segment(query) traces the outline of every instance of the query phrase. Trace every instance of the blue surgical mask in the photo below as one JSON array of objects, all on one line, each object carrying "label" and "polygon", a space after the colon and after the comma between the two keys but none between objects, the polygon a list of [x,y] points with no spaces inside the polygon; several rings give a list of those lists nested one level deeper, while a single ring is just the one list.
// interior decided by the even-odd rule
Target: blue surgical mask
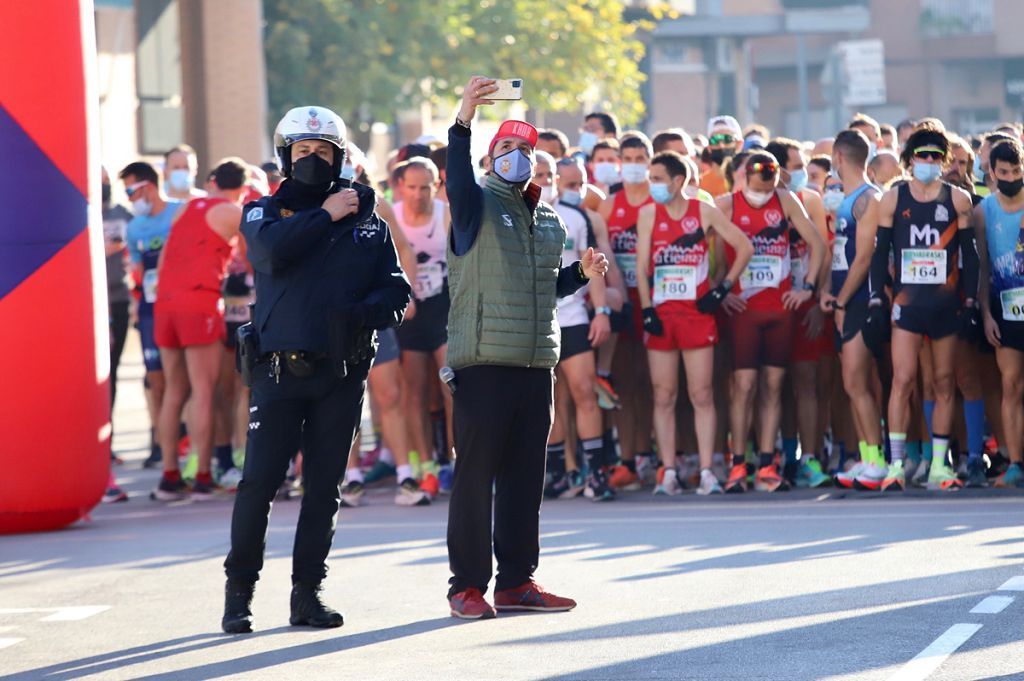
[{"label": "blue surgical mask", "polygon": [[145,197],[132,201],[132,213],[136,216],[148,216],[152,210],[152,204]]},{"label": "blue surgical mask", "polygon": [[929,184],[939,179],[941,175],[941,166],[936,163],[930,163],[915,161],[913,164],[913,174],[915,179],[925,184]]},{"label": "blue surgical mask", "polygon": [[671,192],[667,183],[650,183],[649,188],[651,197],[657,204],[667,204],[671,199]]},{"label": "blue surgical mask", "polygon": [[800,192],[807,186],[808,176],[806,169],[800,169],[798,170],[790,171],[790,180],[788,184],[788,189],[793,192]]},{"label": "blue surgical mask", "polygon": [[192,177],[190,173],[187,169],[175,169],[170,172],[168,178],[168,183],[172,190],[180,192],[188,191],[192,186]]},{"label": "blue surgical mask", "polygon": [[831,189],[824,192],[822,199],[825,209],[832,214],[837,213],[845,197],[842,190]]},{"label": "blue surgical mask", "polygon": [[638,163],[625,163],[622,167],[622,177],[624,182],[632,184],[639,184],[647,180],[648,167],[646,164]]},{"label": "blue surgical mask", "polygon": [[617,183],[620,179],[619,171],[615,163],[611,162],[599,162],[594,165],[594,176],[596,181],[607,186]]},{"label": "blue surgical mask", "polygon": [[581,150],[585,152],[588,156],[592,153],[595,146],[599,140],[596,134],[588,131],[583,131],[580,135],[578,145]]},{"label": "blue surgical mask", "polygon": [[560,191],[559,198],[562,203],[572,206],[579,206],[582,202],[585,191],[585,185],[584,188],[584,192],[568,189]]},{"label": "blue surgical mask", "polygon": [[973,168],[973,173],[975,178],[979,180],[983,179],[984,173],[982,168],[980,154],[975,156]]},{"label": "blue surgical mask", "polygon": [[521,184],[532,178],[533,168],[528,156],[519,149],[514,149],[493,159],[493,170],[498,177],[512,184]]},{"label": "blue surgical mask", "polygon": [[341,174],[341,179],[352,181],[355,179],[355,168],[350,164],[346,163],[342,165]]}]

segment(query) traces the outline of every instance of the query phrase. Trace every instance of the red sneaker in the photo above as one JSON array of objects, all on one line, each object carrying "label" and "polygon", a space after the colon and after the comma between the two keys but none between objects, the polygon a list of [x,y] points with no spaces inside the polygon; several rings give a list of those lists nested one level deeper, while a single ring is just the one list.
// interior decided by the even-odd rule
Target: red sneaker
[{"label": "red sneaker", "polygon": [[484,598],[481,592],[475,588],[470,588],[452,595],[449,599],[451,616],[463,619],[490,619],[496,616],[495,610]]},{"label": "red sneaker", "polygon": [[516,588],[503,590],[494,592],[495,606],[498,611],[526,611],[557,612],[571,610],[577,605],[574,600],[558,596],[547,592],[533,581],[529,581]]}]

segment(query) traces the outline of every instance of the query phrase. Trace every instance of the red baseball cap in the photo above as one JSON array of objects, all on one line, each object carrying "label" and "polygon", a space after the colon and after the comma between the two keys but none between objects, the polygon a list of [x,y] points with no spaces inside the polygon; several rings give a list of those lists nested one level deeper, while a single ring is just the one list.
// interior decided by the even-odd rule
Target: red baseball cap
[{"label": "red baseball cap", "polygon": [[535,147],[538,140],[538,131],[534,126],[526,122],[517,120],[509,119],[502,123],[489,145],[489,155],[498,141],[498,140],[505,137],[518,137],[528,142],[531,147]]}]

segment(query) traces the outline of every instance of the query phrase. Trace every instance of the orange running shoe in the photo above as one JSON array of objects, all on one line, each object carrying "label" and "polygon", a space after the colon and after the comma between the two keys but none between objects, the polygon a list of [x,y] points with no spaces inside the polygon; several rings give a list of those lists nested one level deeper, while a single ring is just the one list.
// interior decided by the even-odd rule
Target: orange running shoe
[{"label": "orange running shoe", "polygon": [[609,484],[617,490],[626,491],[636,491],[642,488],[637,474],[624,465],[617,465],[610,468]]},{"label": "orange running shoe", "polygon": [[741,458],[740,463],[733,466],[730,470],[729,476],[725,486],[725,493],[742,493],[747,491],[747,476],[746,465]]},{"label": "orange running shoe", "polygon": [[756,491],[772,492],[789,490],[789,485],[780,474],[776,465],[770,464],[759,468],[756,474],[755,481],[755,487]]}]

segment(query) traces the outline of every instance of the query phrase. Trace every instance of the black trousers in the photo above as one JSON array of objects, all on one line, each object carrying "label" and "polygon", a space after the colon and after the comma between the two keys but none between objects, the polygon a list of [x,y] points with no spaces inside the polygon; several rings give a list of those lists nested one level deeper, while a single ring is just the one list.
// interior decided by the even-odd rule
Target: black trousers
[{"label": "black trousers", "polygon": [[121,356],[125,345],[129,323],[130,315],[129,308],[130,304],[127,300],[122,302],[114,302],[109,304],[110,358],[110,379],[111,413],[113,413],[114,402],[116,398],[117,374]]},{"label": "black trousers", "polygon": [[552,370],[478,365],[456,371],[457,390],[454,395],[453,430],[457,457],[449,513],[447,540],[451,573],[449,596],[473,586],[485,593],[492,574],[492,484],[495,491],[494,499],[493,550],[498,566],[495,590],[513,588],[532,578],[539,560],[539,513],[543,491],[547,440],[553,419],[553,374]]},{"label": "black trousers", "polygon": [[294,543],[292,578],[295,582],[319,583],[327,574],[326,558],[331,548],[340,498],[339,485],[345,473],[348,455],[361,414],[367,367],[361,367],[344,379],[336,378],[327,360],[319,360],[311,377],[295,378],[282,364],[280,382],[276,382],[267,362],[255,367],[250,402],[249,430],[243,476],[236,494],[231,526],[231,548],[224,565],[228,578],[256,582],[263,564],[267,527],[273,500],[285,477],[290,460],[300,448],[303,454],[302,472],[304,489]]}]

